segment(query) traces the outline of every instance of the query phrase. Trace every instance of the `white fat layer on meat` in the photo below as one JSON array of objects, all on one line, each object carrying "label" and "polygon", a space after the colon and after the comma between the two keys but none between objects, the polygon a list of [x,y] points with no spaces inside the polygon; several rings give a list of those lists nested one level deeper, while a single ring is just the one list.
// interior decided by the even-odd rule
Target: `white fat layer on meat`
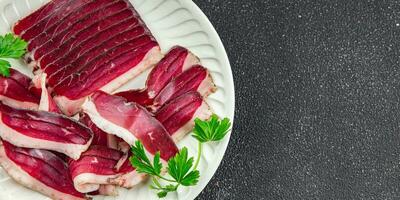
[{"label": "white fat layer on meat", "polygon": [[0,95],[0,101],[1,101],[6,105],[13,107],[15,107],[23,109],[37,110],[39,106],[38,104],[31,102],[24,102],[13,99],[2,95]]},{"label": "white fat layer on meat", "polygon": [[135,171],[137,170],[134,170],[130,172],[118,177],[111,179],[110,178],[110,183],[113,184],[117,185],[121,187],[128,188],[128,189],[133,187],[143,181],[147,176],[143,174],[139,174]]},{"label": "white fat layer on meat", "polygon": [[195,55],[193,53],[189,52],[184,62],[182,69],[182,71],[184,71],[188,69],[192,66],[198,64],[200,64],[200,62],[199,58]]},{"label": "white fat layer on meat", "polygon": [[121,138],[128,143],[128,144],[133,145],[137,139],[130,131],[109,121],[104,118],[99,114],[95,105],[91,100],[87,100],[82,106],[83,111],[89,116],[91,120],[95,125],[106,133],[115,135]]},{"label": "white fat layer on meat", "polygon": [[68,99],[67,97],[63,96],[56,96],[53,98],[56,103],[62,112],[68,116],[71,116],[75,114],[81,109],[81,105],[84,103],[87,98],[88,97],[84,97],[80,99],[74,100]]},{"label": "white fat layer on meat", "polygon": [[216,91],[216,87],[210,74],[207,69],[207,75],[206,79],[202,81],[202,82],[199,86],[197,90],[202,97],[205,98],[212,93]]},{"label": "white fat layer on meat", "polygon": [[98,191],[100,195],[111,196],[118,196],[118,191],[115,185],[111,185],[110,184],[106,185],[100,185],[100,186]]},{"label": "white fat layer on meat", "polygon": [[6,171],[8,175],[12,177],[15,181],[24,186],[31,189],[41,193],[55,200],[80,200],[78,199],[84,200],[84,198],[80,198],[72,195],[61,192],[50,187],[49,187],[31,176],[23,170],[11,160],[6,155],[4,147],[1,141],[0,142],[0,164],[2,168]]},{"label": "white fat layer on meat", "polygon": [[2,116],[0,112],[0,137],[5,140],[16,146],[28,148],[46,149],[56,151],[64,154],[76,160],[80,157],[81,153],[87,150],[92,141],[93,137],[84,145],[76,144],[72,144],[57,142],[50,141],[42,139],[34,138],[24,135],[5,125],[2,121]]},{"label": "white fat layer on meat", "polygon": [[129,81],[136,77],[144,71],[149,68],[153,66],[161,60],[162,56],[159,46],[155,46],[149,51],[147,53],[141,62],[123,74],[122,74],[104,86],[100,88],[100,90],[108,93],[112,93],[113,92]]},{"label": "white fat layer on meat", "polygon": [[100,185],[109,184],[110,184],[110,180],[119,176],[120,176],[120,174],[110,175],[99,175],[91,173],[84,173],[77,175],[73,180],[74,186],[76,190],[82,193],[87,193],[91,192],[96,191],[100,188]]},{"label": "white fat layer on meat", "polygon": [[202,120],[206,120],[210,118],[212,114],[212,112],[208,104],[204,101],[203,102],[199,108],[196,111],[190,121],[180,128],[175,132],[172,134],[172,138],[174,141],[176,143],[183,139],[185,135],[192,131],[195,124],[194,120],[197,118],[201,119]]},{"label": "white fat layer on meat", "polygon": [[50,111],[50,102],[49,98],[51,98],[46,87],[46,80],[47,74],[45,73],[41,73],[37,75],[34,78],[33,82],[34,82],[36,87],[40,87],[41,89],[41,96],[40,100],[39,107],[38,109],[44,111]]}]

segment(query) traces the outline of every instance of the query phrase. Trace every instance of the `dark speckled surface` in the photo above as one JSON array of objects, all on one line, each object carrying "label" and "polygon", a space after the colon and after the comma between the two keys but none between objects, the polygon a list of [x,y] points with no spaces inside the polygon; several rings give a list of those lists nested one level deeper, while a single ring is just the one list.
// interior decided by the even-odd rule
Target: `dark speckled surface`
[{"label": "dark speckled surface", "polygon": [[381,199],[400,199],[400,47],[400,1],[302,1],[292,0],[278,1],[256,0],[252,1],[230,0],[195,0],[212,22],[223,40],[231,61],[236,85],[237,105],[234,132],[226,155],[217,173],[198,199]]}]

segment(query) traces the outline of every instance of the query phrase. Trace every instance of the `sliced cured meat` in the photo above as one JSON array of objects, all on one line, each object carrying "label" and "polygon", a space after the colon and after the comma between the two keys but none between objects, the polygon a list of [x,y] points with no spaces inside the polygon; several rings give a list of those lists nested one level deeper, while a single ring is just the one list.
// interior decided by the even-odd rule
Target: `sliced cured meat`
[{"label": "sliced cured meat", "polygon": [[65,154],[74,159],[78,159],[81,153],[88,149],[92,139],[93,133],[87,127],[76,121],[59,114],[42,111],[37,111],[18,109],[12,108],[0,103],[0,130],[1,128],[0,137],[3,139],[17,146],[29,148],[35,148],[51,150]]},{"label": "sliced cured meat", "polygon": [[166,129],[170,134],[174,140],[176,142],[180,141],[186,134],[193,130],[194,124],[194,120],[197,118],[204,120],[209,119],[212,113],[207,103],[203,100],[201,95],[197,92],[189,92],[171,101],[160,109],[156,114],[156,118],[163,124]]},{"label": "sliced cured meat", "polygon": [[129,102],[135,102],[139,104],[144,106],[148,106],[152,104],[152,101],[159,93],[169,82],[191,66],[195,65],[200,63],[199,59],[193,54],[185,48],[180,46],[174,46],[165,56],[153,69],[150,73],[147,80],[146,84],[146,88],[139,90],[132,90],[121,92],[114,95],[125,97]]},{"label": "sliced cured meat", "polygon": [[97,68],[91,68],[81,72],[79,75],[76,74],[70,78],[66,84],[55,87],[53,91],[57,94],[55,100],[63,112],[68,115],[72,115],[78,111],[88,95],[97,90],[100,90],[106,92],[112,92],[128,81],[134,78],[161,59],[161,55],[159,47],[156,42],[151,42],[146,45],[131,52],[126,53],[113,60],[112,62],[105,63],[104,65]]},{"label": "sliced cured meat", "polygon": [[53,14],[59,9],[65,5],[68,1],[69,0],[54,0],[41,7],[37,10],[28,16],[20,20],[15,24],[13,28],[13,32],[17,35],[20,35],[25,31],[39,23],[44,20],[48,20],[49,16]]},{"label": "sliced cured meat", "polygon": [[79,159],[75,161],[71,160],[69,164],[69,168],[72,176],[75,188],[80,192],[85,193],[93,192],[99,190],[101,185],[110,184],[110,179],[115,178],[120,174],[115,170],[115,166],[122,155],[120,151],[103,146],[95,145],[90,147],[87,151],[83,153]]},{"label": "sliced cured meat", "polygon": [[20,35],[23,40],[29,41],[37,36],[48,28],[57,23],[72,12],[77,9],[78,9],[88,2],[87,0],[71,0],[65,3],[57,9],[53,11],[51,15],[47,17],[40,21],[30,28],[25,31]]},{"label": "sliced cured meat", "polygon": [[61,112],[50,94],[46,86],[46,80],[47,74],[45,73],[40,73],[42,74],[35,75],[35,76],[32,81],[32,86],[31,84],[30,90],[38,96],[40,96],[40,101],[38,110],[51,112],[60,113],[61,115]]},{"label": "sliced cured meat", "polygon": [[[106,31],[97,36],[90,39],[84,44],[80,45],[61,58],[56,60],[52,63],[48,65],[43,62],[53,62],[51,61],[45,61],[43,58],[41,61],[45,72],[52,74],[58,72],[61,70],[70,69],[70,67],[78,66],[83,66],[91,61],[95,58],[105,53],[105,49],[107,50],[120,45],[128,41],[136,39],[138,37],[143,35],[145,31],[144,27],[138,26],[140,27],[135,27],[126,31],[122,29],[120,34],[117,34],[108,40],[104,41],[99,44],[99,42],[108,37],[110,33]],[[55,84],[57,80],[53,78],[51,85]],[[119,26],[115,28],[119,30]]]},{"label": "sliced cured meat", "polygon": [[210,93],[214,92],[216,88],[210,75],[207,69],[199,65],[195,65],[181,74],[175,79],[168,83],[164,88],[157,96],[154,100],[151,109],[154,111],[156,111],[171,100],[180,96],[181,95],[191,91],[196,91],[204,97],[208,96]]},{"label": "sliced cured meat", "polygon": [[[112,8],[101,10],[106,13],[93,13],[99,16],[88,16],[97,18],[107,16],[104,20],[100,20],[97,22],[80,31],[77,32],[73,39],[65,38],[65,41],[59,41],[57,48],[53,49],[49,52],[44,52],[44,56],[40,58],[40,62],[39,65],[42,69],[46,68],[48,64],[58,59],[67,54],[74,49],[86,44],[86,43],[91,41],[92,38],[97,38],[97,42],[93,44],[97,44],[105,38],[109,38],[115,34],[127,29],[138,26],[138,19],[130,17],[131,11],[126,8],[126,3],[122,2],[119,2],[110,6]],[[124,9],[118,13],[114,15],[108,16],[115,11],[107,11],[111,9]],[[36,55],[41,54],[40,49],[46,50],[47,47],[40,47],[37,51]],[[85,20],[83,20],[75,26],[82,26],[85,24]],[[58,39],[60,39],[61,34],[52,39],[57,43]],[[91,18],[87,18],[86,23],[90,23]],[[64,32],[70,32],[69,34],[75,34],[70,31],[74,30],[67,30]],[[117,20],[115,21],[109,21],[112,20]],[[103,36],[106,34],[108,36]]]},{"label": "sliced cured meat", "polygon": [[96,91],[91,97],[83,106],[83,110],[99,128],[108,133],[113,134],[125,140],[128,144],[133,145],[136,140],[140,140],[143,144],[147,151],[154,155],[159,150],[162,159],[166,161],[177,153],[178,149],[166,130],[159,121],[154,118],[145,108],[135,103],[127,103],[125,99],[121,97],[110,95],[100,91]]},{"label": "sliced cured meat", "polygon": [[99,10],[111,4],[114,4],[117,0],[98,0],[94,1],[86,1],[89,2],[78,9],[72,10],[73,12],[61,20],[59,20],[54,24],[41,32],[41,33],[31,40],[29,41],[28,50],[31,51],[36,48],[40,46],[58,34],[64,31],[77,23],[81,20],[85,18],[89,17]]},{"label": "sliced cured meat", "polygon": [[117,149],[118,149],[118,142],[114,135],[109,134],[100,129],[91,121],[89,116],[88,115],[84,113],[80,113],[80,117],[79,121],[85,125],[90,129],[91,129],[94,134],[94,136],[91,145],[95,145],[106,146],[110,148]]},{"label": "sliced cured meat", "polygon": [[28,64],[35,70],[40,69],[48,75],[46,82],[57,104],[63,113],[71,116],[79,111],[82,104],[93,91],[100,90],[107,92],[112,92],[156,63],[162,58],[160,47],[132,5],[127,0],[74,0],[70,1],[52,0],[51,2],[15,25],[14,30],[19,35],[32,33],[30,37],[28,52],[25,57]]},{"label": "sliced cured meat", "polygon": [[30,78],[21,73],[16,70],[11,68],[10,71],[10,76],[6,77],[0,76],[0,101],[9,106],[22,108],[35,110],[38,109],[40,98],[28,90],[31,80]]},{"label": "sliced cured meat", "polygon": [[55,154],[46,150],[32,149],[17,147],[5,141],[0,140],[0,166],[16,181],[26,187],[39,192],[55,200],[76,200],[80,199],[82,200],[86,199],[84,195],[75,190],[68,168],[65,162]]},{"label": "sliced cured meat", "polygon": [[[128,23],[134,25],[137,23],[137,18],[132,18],[132,11],[128,9],[125,9],[117,13],[105,11],[106,12],[101,14],[104,19],[98,21],[94,23],[92,18],[88,18],[84,21],[82,21],[75,26],[71,28],[56,36],[35,50],[33,52],[33,59],[38,60],[44,56],[48,54],[52,54],[57,53],[60,51],[66,52],[79,45],[84,41],[95,35],[95,34],[105,30],[114,25],[121,23]],[[101,16],[95,16],[98,18]]]},{"label": "sliced cured meat", "polygon": [[[112,48],[107,51],[104,51],[108,48],[104,46],[103,50],[98,50],[104,52],[99,56],[89,56],[94,59],[88,60],[84,58],[86,57],[82,57],[76,61],[73,65],[67,66],[61,69],[56,73],[53,74],[49,79],[49,84],[52,84],[55,88],[58,85],[64,85],[68,79],[73,74],[78,74],[87,70],[91,68],[96,68],[100,66],[104,65],[104,63],[111,62],[118,57],[123,54],[132,52],[137,49],[153,41],[150,36],[145,35],[139,38],[135,38],[121,45]],[[92,52],[95,53],[97,52]]]}]

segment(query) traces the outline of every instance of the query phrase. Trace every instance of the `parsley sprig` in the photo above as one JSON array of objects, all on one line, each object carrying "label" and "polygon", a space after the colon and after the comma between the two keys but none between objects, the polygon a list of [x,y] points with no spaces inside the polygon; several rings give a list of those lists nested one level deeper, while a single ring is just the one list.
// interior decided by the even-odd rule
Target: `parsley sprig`
[{"label": "parsley sprig", "polygon": [[0,36],[0,74],[6,77],[10,76],[10,71],[9,69],[11,65],[7,60],[4,60],[4,58],[18,59],[22,57],[26,52],[27,42],[18,37],[17,37],[10,33],[7,34],[3,36]]},{"label": "parsley sprig", "polygon": [[[150,161],[145,152],[145,149],[140,141],[136,141],[135,145],[131,147],[133,155],[130,159],[132,166],[136,168],[137,172],[149,175],[151,176],[152,184],[150,188],[159,192],[157,194],[159,198],[165,197],[170,192],[175,192],[179,186],[193,186],[197,184],[200,177],[200,173],[197,169],[202,153],[202,144],[209,142],[222,140],[229,131],[231,124],[230,120],[226,117],[221,121],[217,115],[213,114],[209,120],[205,121],[198,119],[195,120],[195,126],[193,130],[193,137],[197,139],[199,147],[197,157],[195,162],[193,157],[188,157],[188,149],[185,147],[180,150],[177,154],[168,161],[167,167],[168,177],[163,176],[161,171],[163,167],[160,158],[160,154],[158,151],[154,156],[153,161]],[[171,184],[163,185],[158,181],[161,179]]]}]

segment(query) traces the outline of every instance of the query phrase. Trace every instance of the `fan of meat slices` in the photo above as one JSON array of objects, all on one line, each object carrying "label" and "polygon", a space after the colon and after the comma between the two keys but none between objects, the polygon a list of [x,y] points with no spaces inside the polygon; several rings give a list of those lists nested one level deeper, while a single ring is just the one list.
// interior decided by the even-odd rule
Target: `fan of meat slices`
[{"label": "fan of meat slices", "polygon": [[[11,68],[10,77],[0,77],[0,165],[14,179],[21,184],[54,199],[86,199],[91,195],[117,195],[117,187],[131,188],[145,179],[145,175],[137,173],[129,161],[130,147],[140,140],[147,152],[154,155],[158,151],[162,160],[166,162],[178,152],[176,144],[193,129],[195,118],[206,120],[213,114],[204,99],[216,90],[209,71],[200,64],[199,59],[184,47],[176,46],[163,56],[158,43],[128,0],[53,0],[14,24],[13,32],[28,43],[27,52],[24,59],[35,75],[33,79]],[[148,68],[153,68],[147,79],[145,88],[126,91],[113,94],[120,86],[133,79]]]}]

